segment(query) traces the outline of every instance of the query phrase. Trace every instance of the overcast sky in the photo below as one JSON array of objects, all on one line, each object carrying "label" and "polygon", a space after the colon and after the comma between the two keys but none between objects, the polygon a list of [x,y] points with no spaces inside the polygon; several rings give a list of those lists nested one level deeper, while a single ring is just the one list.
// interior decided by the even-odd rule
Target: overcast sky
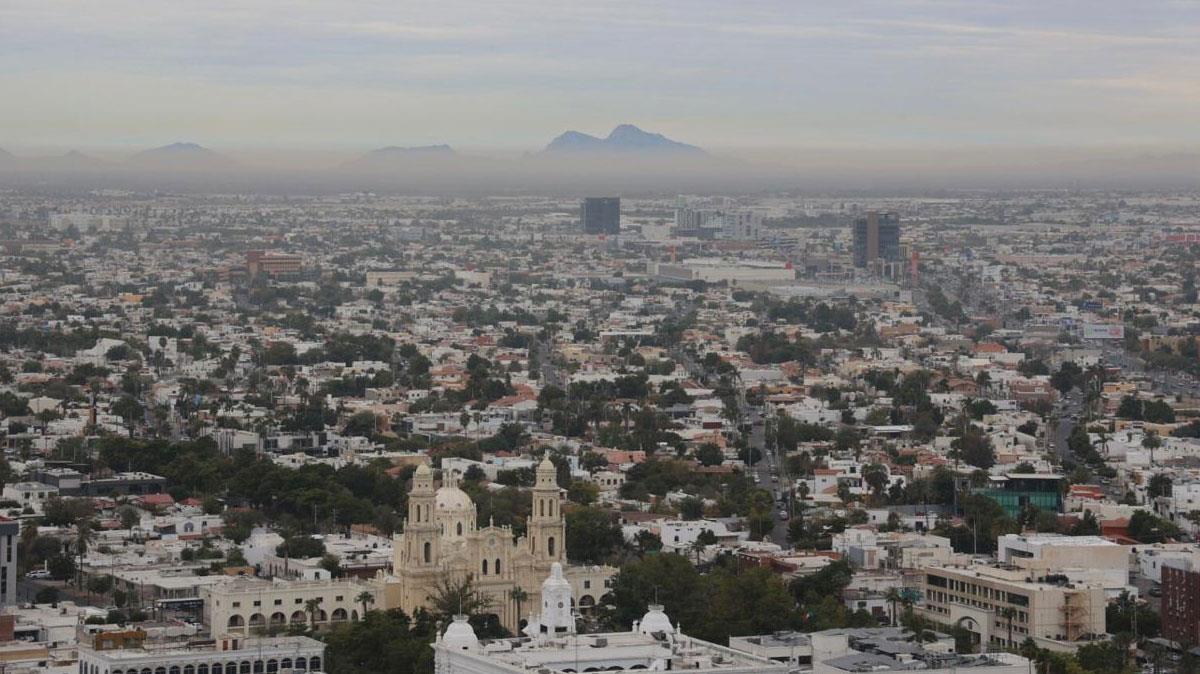
[{"label": "overcast sky", "polygon": [[218,148],[349,149],[446,142],[459,147],[534,149],[568,127],[601,135],[622,121],[709,148],[797,147],[1118,146],[1190,147],[1200,143],[1200,2],[1150,0],[835,2],[488,0],[484,1],[220,0],[133,2],[126,0],[1,0],[0,13],[0,147],[142,147],[187,140]]}]

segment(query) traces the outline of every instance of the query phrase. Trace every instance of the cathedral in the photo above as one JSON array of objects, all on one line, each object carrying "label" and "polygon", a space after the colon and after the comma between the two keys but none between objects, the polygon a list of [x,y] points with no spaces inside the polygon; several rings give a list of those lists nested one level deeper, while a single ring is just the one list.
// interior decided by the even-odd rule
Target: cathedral
[{"label": "cathedral", "polygon": [[516,633],[523,626],[522,615],[527,615],[530,608],[540,606],[543,581],[557,563],[565,567],[565,578],[572,588],[572,603],[580,613],[587,613],[604,595],[616,570],[609,567],[565,566],[565,527],[554,465],[546,458],[537,468],[530,515],[524,536],[514,539],[512,527],[478,526],[475,504],[457,484],[457,475],[447,474],[441,487],[435,490],[432,470],[426,465],[419,466],[414,475],[403,532],[394,537],[393,574],[378,577],[380,609],[400,608],[410,615],[419,607],[428,607],[437,587],[448,579],[459,581],[470,576],[475,586],[490,602],[489,613],[495,613],[506,628]]}]

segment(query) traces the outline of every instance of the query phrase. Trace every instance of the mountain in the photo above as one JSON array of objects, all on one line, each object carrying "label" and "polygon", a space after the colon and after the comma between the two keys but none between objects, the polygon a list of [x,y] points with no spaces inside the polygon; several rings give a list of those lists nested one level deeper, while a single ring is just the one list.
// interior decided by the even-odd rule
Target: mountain
[{"label": "mountain", "polygon": [[457,154],[452,147],[446,144],[436,144],[438,145],[416,146],[407,147],[399,146],[390,146],[377,149],[367,154],[367,156],[382,157],[405,157],[416,156],[420,157],[439,156],[453,156]]},{"label": "mountain", "polygon": [[232,159],[194,143],[174,143],[168,145],[144,151],[129,158],[126,163],[133,168],[160,170],[213,170],[234,168],[237,164]]},{"label": "mountain", "polygon": [[550,142],[542,152],[548,154],[580,153],[593,154],[650,155],[660,156],[705,155],[705,151],[698,147],[669,139],[661,134],[648,132],[630,124],[621,124],[613,129],[606,138],[601,138],[576,131],[568,131],[560,135]]},{"label": "mountain", "polygon": [[444,144],[406,147],[400,146],[390,146],[377,149],[344,163],[341,168],[353,170],[372,170],[405,168],[433,163],[440,164],[454,162],[462,157],[451,146]]},{"label": "mountain", "polygon": [[82,153],[76,150],[72,150],[63,155],[43,157],[27,160],[28,168],[39,170],[64,171],[88,171],[105,168],[111,166],[110,162]]}]

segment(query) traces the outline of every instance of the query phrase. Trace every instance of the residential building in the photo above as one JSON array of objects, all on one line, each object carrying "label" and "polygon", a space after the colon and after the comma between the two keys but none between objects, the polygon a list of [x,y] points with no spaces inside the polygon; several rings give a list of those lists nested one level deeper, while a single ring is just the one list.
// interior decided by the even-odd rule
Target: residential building
[{"label": "residential building", "polygon": [[1191,644],[1200,643],[1200,571],[1190,560],[1177,559],[1164,562],[1161,571],[1162,600],[1161,607],[1162,633],[1164,637],[1181,644]]}]

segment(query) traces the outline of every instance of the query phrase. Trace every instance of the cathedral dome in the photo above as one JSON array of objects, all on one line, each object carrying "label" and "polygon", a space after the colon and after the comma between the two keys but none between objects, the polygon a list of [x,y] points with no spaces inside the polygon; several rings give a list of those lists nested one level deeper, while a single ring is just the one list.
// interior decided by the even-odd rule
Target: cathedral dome
[{"label": "cathedral dome", "polygon": [[445,486],[438,489],[435,496],[435,505],[438,512],[447,514],[474,513],[475,505],[467,494],[456,486]]}]

